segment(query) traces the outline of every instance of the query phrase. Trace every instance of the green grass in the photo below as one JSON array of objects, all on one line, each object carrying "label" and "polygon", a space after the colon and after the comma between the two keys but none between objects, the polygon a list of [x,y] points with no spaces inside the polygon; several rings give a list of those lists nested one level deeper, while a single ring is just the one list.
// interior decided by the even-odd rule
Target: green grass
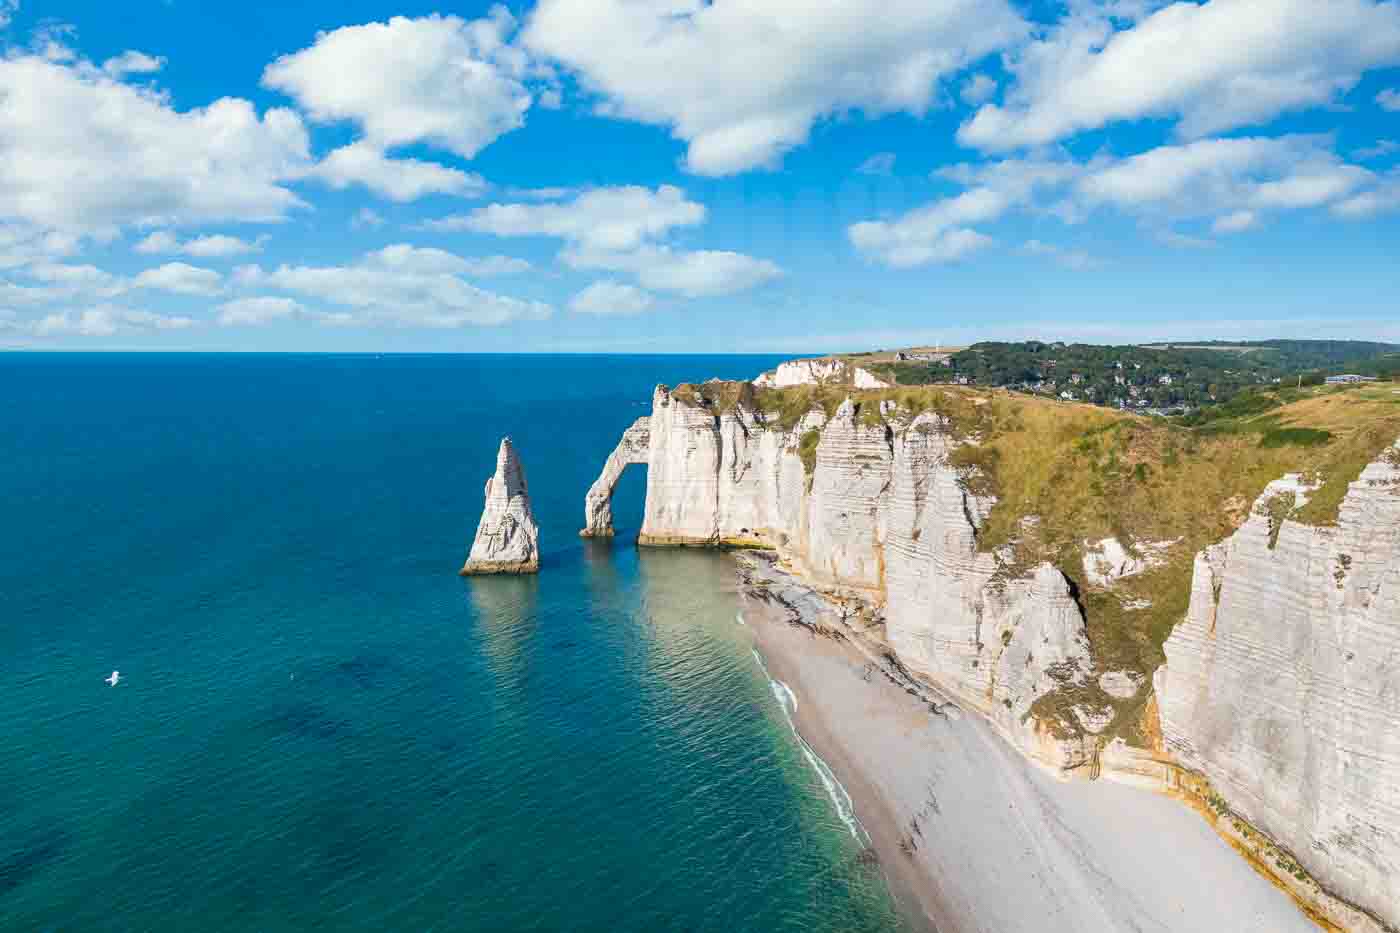
[{"label": "green grass", "polygon": [[1261,447],[1274,448],[1289,446],[1309,447],[1322,445],[1328,443],[1332,436],[1329,431],[1302,427],[1282,427],[1266,430],[1259,442]]}]

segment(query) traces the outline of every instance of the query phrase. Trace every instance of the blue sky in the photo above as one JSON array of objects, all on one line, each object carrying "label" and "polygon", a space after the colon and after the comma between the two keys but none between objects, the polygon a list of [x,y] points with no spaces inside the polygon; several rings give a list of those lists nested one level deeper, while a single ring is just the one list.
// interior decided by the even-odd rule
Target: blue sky
[{"label": "blue sky", "polygon": [[2,0],[6,52],[0,63],[0,346],[60,349],[479,351],[827,351],[927,342],[1050,336],[1105,341],[1192,337],[1320,336],[1399,339],[1400,151],[1400,5],[1394,0],[1077,0],[1056,4],[992,0],[556,0],[498,5],[359,2],[210,4],[176,0],[62,3]]}]

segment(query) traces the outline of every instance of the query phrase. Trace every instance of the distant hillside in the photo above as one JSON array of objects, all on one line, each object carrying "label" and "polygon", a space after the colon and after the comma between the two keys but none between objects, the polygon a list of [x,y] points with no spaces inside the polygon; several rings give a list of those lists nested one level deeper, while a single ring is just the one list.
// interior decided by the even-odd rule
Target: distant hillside
[{"label": "distant hillside", "polygon": [[1015,343],[985,342],[949,354],[889,353],[863,365],[882,379],[902,385],[949,383],[1011,388],[1048,396],[1136,410],[1179,412],[1225,402],[1255,387],[1284,383],[1317,384],[1330,374],[1353,373],[1390,379],[1400,375],[1400,345],[1358,341],[1267,340],[1244,342],[1201,341],[1164,344],[1112,346],[1031,341]]}]

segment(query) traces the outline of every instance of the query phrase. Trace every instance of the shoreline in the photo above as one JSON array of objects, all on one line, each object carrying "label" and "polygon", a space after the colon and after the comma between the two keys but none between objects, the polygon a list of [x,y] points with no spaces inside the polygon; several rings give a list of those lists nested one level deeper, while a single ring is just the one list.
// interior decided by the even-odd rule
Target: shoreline
[{"label": "shoreline", "polygon": [[847,791],[899,907],[917,928],[945,933],[1151,930],[1172,933],[1213,929],[1265,933],[1317,930],[1289,897],[1256,873],[1203,820],[1165,795],[1106,781],[1061,782],[1026,760],[975,713],[965,713],[921,683],[915,684],[883,651],[880,644],[843,620],[843,610],[757,553],[739,560],[744,618],[771,678],[783,682],[797,699],[793,722],[801,737],[828,766]]}]

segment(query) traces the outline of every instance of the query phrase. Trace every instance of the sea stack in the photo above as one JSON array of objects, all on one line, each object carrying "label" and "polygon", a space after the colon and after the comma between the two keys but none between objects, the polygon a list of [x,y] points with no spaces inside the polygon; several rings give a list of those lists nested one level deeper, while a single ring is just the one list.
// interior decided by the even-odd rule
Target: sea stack
[{"label": "sea stack", "polygon": [[468,559],[460,572],[464,575],[502,573],[524,574],[538,572],[538,529],[532,514],[523,466],[509,437],[504,437],[500,443],[495,474],[486,481],[484,509]]}]

